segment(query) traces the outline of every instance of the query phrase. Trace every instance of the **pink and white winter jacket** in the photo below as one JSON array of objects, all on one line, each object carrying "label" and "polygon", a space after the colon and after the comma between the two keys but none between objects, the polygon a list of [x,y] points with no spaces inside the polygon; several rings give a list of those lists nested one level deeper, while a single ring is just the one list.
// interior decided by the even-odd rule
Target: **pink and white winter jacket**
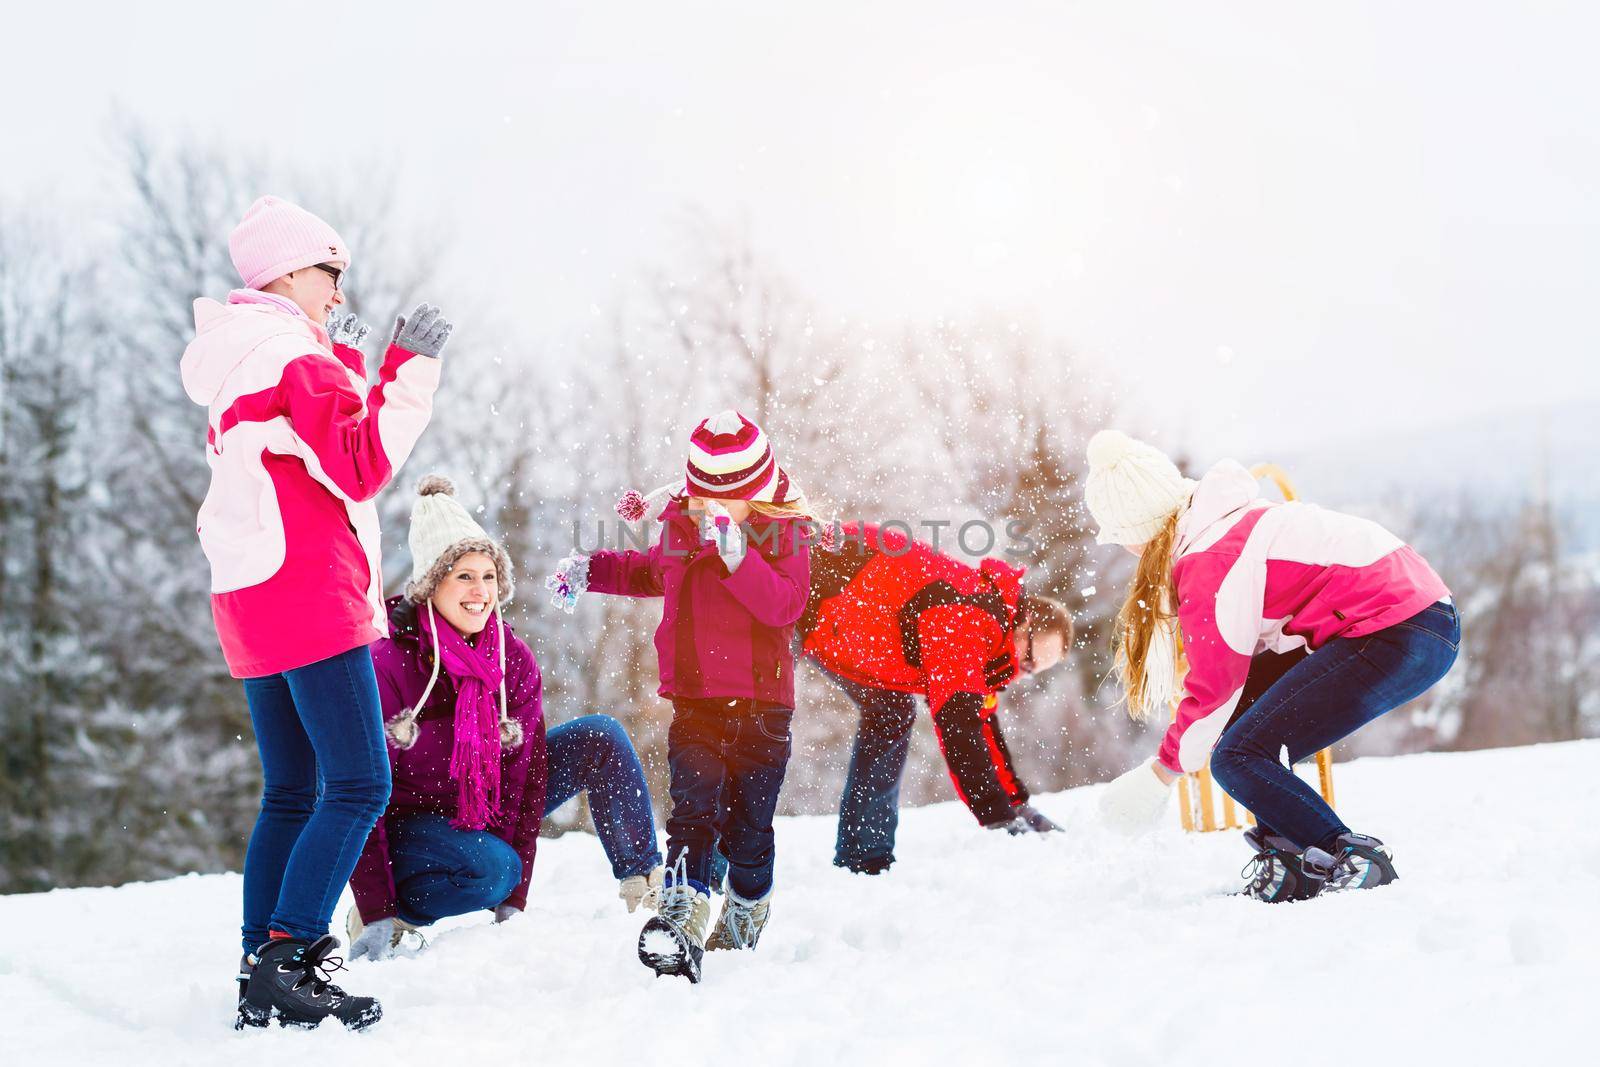
[{"label": "pink and white winter jacket", "polygon": [[378,383],[368,391],[363,357],[357,349],[331,343],[326,331],[287,300],[255,290],[235,290],[226,305],[202,297],[194,304],[197,336],[182,355],[182,379],[190,399],[209,408],[207,457],[213,477],[198,516],[199,539],[212,568],[212,609],[225,659],[234,678],[254,677],[302,667],[388,635],[382,596],[379,523],[374,499],[405,461],[430,418],[441,362],[391,345],[385,355]]},{"label": "pink and white winter jacket", "polygon": [[1202,769],[1240,699],[1253,655],[1264,651],[1285,652],[1305,645],[1316,650],[1332,639],[1361,637],[1408,618],[1450,594],[1448,588],[1419,554],[1376,523],[1301,502],[1270,502],[1259,498],[1259,482],[1241,465],[1228,459],[1214,466],[1200,481],[1178,526],[1174,573],[1179,601],[1178,618],[1189,668],[1180,705],[1159,751],[1159,761],[1175,773]]}]

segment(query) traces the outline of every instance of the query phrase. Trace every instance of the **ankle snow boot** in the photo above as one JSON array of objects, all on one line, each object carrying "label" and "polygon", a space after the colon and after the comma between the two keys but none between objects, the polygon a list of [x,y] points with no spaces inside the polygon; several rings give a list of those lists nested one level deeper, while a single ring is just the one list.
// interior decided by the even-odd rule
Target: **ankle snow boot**
[{"label": "ankle snow boot", "polygon": [[1380,840],[1363,834],[1345,833],[1338,836],[1331,849],[1312,848],[1305,851],[1305,865],[1326,880],[1324,892],[1341,892],[1346,890],[1375,888],[1396,881],[1398,877],[1392,862],[1392,853]]},{"label": "ankle snow boot", "polygon": [[1264,833],[1259,827],[1253,827],[1244,834],[1245,840],[1256,852],[1241,874],[1248,881],[1241,894],[1270,904],[1310,899],[1323,890],[1325,875],[1320,869],[1307,871],[1301,851],[1285,838]]},{"label": "ankle snow boot", "polygon": [[757,901],[747,901],[729,889],[716,925],[706,944],[707,950],[723,950],[754,949],[769,918],[770,911],[771,889]]},{"label": "ankle snow boot", "polygon": [[664,887],[661,893],[659,912],[645,924],[638,941],[638,954],[641,961],[659,976],[666,974],[684,975],[693,983],[699,982],[711,907],[709,896],[685,880]]},{"label": "ankle snow boot", "polygon": [[247,951],[241,955],[238,974],[238,1000],[239,1014],[236,1019],[235,1028],[241,1029],[248,1025],[257,1025],[246,1020],[243,1011],[243,1007],[248,983],[258,961],[254,954]]},{"label": "ankle snow boot", "polygon": [[275,1016],[281,1025],[314,1028],[331,1016],[351,1030],[363,1030],[381,1019],[381,1005],[373,998],[352,996],[327,980],[331,972],[342,968],[343,960],[329,955],[340,943],[329,934],[311,942],[298,938],[275,938],[256,950],[235,1028],[266,1026]]}]

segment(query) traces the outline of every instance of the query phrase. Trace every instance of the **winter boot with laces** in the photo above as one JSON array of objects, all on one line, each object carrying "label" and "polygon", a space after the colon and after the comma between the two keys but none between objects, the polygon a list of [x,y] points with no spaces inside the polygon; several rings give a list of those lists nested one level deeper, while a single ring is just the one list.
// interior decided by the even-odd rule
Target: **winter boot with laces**
[{"label": "winter boot with laces", "polygon": [[1303,862],[1308,872],[1325,880],[1324,892],[1341,892],[1346,890],[1375,888],[1396,881],[1398,877],[1392,862],[1392,852],[1379,840],[1364,834],[1344,833],[1337,837],[1331,849],[1315,848],[1306,849]]},{"label": "winter boot with laces", "polygon": [[728,888],[720,916],[706,944],[707,950],[725,950],[754,949],[769,918],[770,911],[771,889],[757,901],[747,901]]},{"label": "winter boot with laces", "polygon": [[659,913],[645,924],[638,941],[638,954],[641,961],[659,976],[667,974],[683,975],[693,983],[699,982],[711,907],[710,896],[685,880],[676,880],[661,891]]},{"label": "winter boot with laces", "polygon": [[246,1020],[243,1009],[248,983],[258,961],[254,953],[246,951],[242,954],[239,965],[238,980],[238,1002],[239,1014],[236,1020],[235,1029],[242,1029],[248,1025],[256,1025]]},{"label": "winter boot with laces", "polygon": [[328,980],[330,973],[343,967],[343,960],[329,955],[340,943],[332,935],[325,935],[313,942],[298,938],[274,938],[246,958],[254,957],[238,1010],[237,1028],[266,1026],[274,1017],[283,1025],[313,1028],[331,1016],[351,1030],[363,1030],[381,1019],[381,1005],[373,998],[351,996]]},{"label": "winter boot with laces", "polygon": [[1245,831],[1245,840],[1255,851],[1255,856],[1241,873],[1248,880],[1241,894],[1270,904],[1310,899],[1323,890],[1325,875],[1320,869],[1307,870],[1302,852],[1288,840],[1280,836],[1266,833],[1258,826]]}]

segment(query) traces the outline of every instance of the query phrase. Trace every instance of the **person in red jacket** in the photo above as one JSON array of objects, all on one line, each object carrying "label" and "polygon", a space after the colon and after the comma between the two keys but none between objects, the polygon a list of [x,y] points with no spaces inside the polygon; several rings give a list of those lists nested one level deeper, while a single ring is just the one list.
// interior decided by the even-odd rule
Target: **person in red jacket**
[{"label": "person in red jacket", "polygon": [[1072,640],[1072,622],[1064,606],[1049,598],[1024,594],[1023,570],[989,558],[975,568],[893,529],[853,523],[842,526],[839,551],[815,553],[807,608],[801,620],[802,649],[855,701],[862,714],[840,807],[835,864],[860,873],[878,874],[893,863],[899,787],[907,758],[916,694],[924,694],[958,795],[983,825],[1019,833],[1057,829],[1030,805],[1028,791],[1017,776],[996,715],[998,693],[1018,677],[1047,670],[1060,662]]}]

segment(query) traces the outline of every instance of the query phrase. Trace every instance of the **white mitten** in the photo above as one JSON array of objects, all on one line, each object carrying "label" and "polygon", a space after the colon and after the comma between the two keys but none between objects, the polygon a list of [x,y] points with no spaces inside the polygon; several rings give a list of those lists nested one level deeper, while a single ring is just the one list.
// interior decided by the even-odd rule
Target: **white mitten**
[{"label": "white mitten", "polygon": [[732,521],[731,515],[723,505],[713,499],[706,502],[701,537],[713,540],[724,563],[730,573],[735,572],[745,556],[746,544],[743,528]]},{"label": "white mitten", "polygon": [[1109,825],[1130,836],[1152,828],[1167,807],[1171,788],[1157,776],[1150,761],[1134,767],[1109,783],[1101,795],[1099,803],[1101,815]]},{"label": "white mitten", "polygon": [[556,572],[545,579],[545,585],[552,593],[551,604],[569,614],[573,613],[580,597],[588,588],[589,556],[576,554],[565,557],[558,562]]}]

